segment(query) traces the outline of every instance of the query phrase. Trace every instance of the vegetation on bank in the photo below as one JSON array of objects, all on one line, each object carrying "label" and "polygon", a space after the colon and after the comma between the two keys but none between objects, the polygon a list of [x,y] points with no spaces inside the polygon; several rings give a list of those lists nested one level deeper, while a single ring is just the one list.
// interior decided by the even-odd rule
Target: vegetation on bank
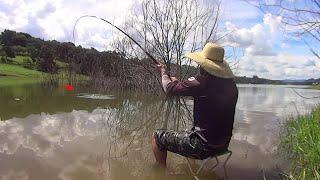
[{"label": "vegetation on bank", "polygon": [[320,90],[320,84],[315,84],[317,85],[312,85],[311,88],[314,89]]},{"label": "vegetation on bank", "polygon": [[290,172],[288,176],[291,179],[298,179],[296,180],[305,179],[320,179],[320,116],[320,106],[318,106],[311,114],[305,115],[290,119],[286,124],[287,132],[282,141],[282,143],[284,146],[285,150],[289,152],[289,157],[291,161],[291,167]]},{"label": "vegetation on bank", "polygon": [[[30,57],[18,56],[14,58],[5,58],[9,61],[6,63],[1,62],[0,65],[0,86],[5,86],[16,85],[25,84],[38,83],[45,74],[45,73],[36,70],[32,68],[25,67],[24,64],[25,62],[30,60]],[[0,57],[0,59],[4,59],[3,57]]]},{"label": "vegetation on bank", "polygon": [[[88,77],[84,75],[72,74],[72,78],[65,70],[67,64],[63,62],[56,60],[55,61],[59,68],[58,73],[52,74],[39,71],[36,67],[35,62],[34,64],[29,56],[17,56],[13,58],[6,57],[7,63],[0,62],[0,86],[16,85],[25,84],[35,83],[47,81],[51,82],[50,81],[66,83],[69,79],[72,83],[76,81],[77,82],[81,81],[88,80]],[[0,55],[0,59],[2,58]]]},{"label": "vegetation on bank", "polygon": [[18,85],[35,83],[44,82],[63,83],[61,84],[67,83],[74,84],[88,80],[88,77],[84,75],[77,74],[73,74],[71,78],[67,72],[63,71],[55,74],[44,73],[39,71],[28,69],[18,65],[6,64],[0,63],[0,86]]},{"label": "vegetation on bank", "polygon": [[[85,76],[90,78],[90,82],[96,87],[117,87],[121,89],[134,89],[136,88],[152,90],[152,89],[159,90],[161,86],[158,86],[159,80],[158,73],[153,64],[147,59],[127,58],[124,54],[114,51],[108,51],[100,52],[93,48],[89,49],[83,48],[80,46],[76,46],[72,43],[53,41],[45,41],[41,39],[32,37],[30,34],[6,30],[0,34],[0,63],[9,64],[13,65],[18,64],[26,68],[43,72],[49,74],[50,81],[53,82],[57,80],[61,71],[65,72],[66,76],[63,77],[65,81],[71,82],[79,75]],[[24,58],[18,58],[23,56]]]},{"label": "vegetation on bank", "polygon": [[[8,57],[0,56],[1,61],[0,64],[0,86],[18,85],[23,84],[37,83],[41,81],[41,80],[48,79],[49,75],[47,73],[37,70],[36,65],[29,56],[23,56],[19,55],[21,56],[16,56],[13,58]],[[66,65],[58,61],[59,65],[59,66],[63,67]]]},{"label": "vegetation on bank", "polygon": [[6,64],[0,63],[0,70],[1,76],[7,76],[24,77],[31,77],[36,78],[40,77],[43,73],[35,70],[25,68],[21,66],[12,64]]}]

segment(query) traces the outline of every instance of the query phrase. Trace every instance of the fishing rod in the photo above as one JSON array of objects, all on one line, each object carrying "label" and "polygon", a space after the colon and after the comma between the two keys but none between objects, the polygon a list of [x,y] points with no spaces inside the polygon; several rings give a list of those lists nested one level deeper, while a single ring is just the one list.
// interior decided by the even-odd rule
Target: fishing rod
[{"label": "fishing rod", "polygon": [[142,49],[147,56],[157,65],[159,65],[159,62],[149,53],[134,39],[123,30],[110,22],[102,18],[92,15],[86,15],[79,17],[76,21],[73,28],[73,40],[75,44],[75,28],[78,22],[83,18],[89,17],[91,18],[95,18],[103,21],[107,23],[118,30],[126,36],[135,43],[138,47]]}]

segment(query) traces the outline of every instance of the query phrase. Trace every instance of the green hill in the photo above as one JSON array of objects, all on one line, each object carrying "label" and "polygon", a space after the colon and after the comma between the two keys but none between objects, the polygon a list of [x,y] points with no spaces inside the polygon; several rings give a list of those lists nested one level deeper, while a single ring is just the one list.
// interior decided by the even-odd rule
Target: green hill
[{"label": "green hill", "polygon": [[0,63],[0,72],[1,76],[5,76],[22,77],[27,77],[32,78],[30,77],[36,78],[40,78],[43,73],[39,71],[34,70],[25,68],[19,65],[9,64]]},{"label": "green hill", "polygon": [[44,73],[34,70],[25,68],[20,65],[0,63],[0,86],[4,86],[20,84],[24,84],[35,83],[40,81],[40,78]]}]

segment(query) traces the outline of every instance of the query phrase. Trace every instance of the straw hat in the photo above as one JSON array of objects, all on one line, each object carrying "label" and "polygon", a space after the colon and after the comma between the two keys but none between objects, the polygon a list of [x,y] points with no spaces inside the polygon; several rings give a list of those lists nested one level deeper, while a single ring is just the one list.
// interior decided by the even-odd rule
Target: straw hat
[{"label": "straw hat", "polygon": [[186,56],[197,63],[205,70],[209,73],[215,76],[223,78],[234,78],[234,76],[228,64],[224,59],[223,61],[224,55],[224,49],[218,45],[213,43],[207,43],[201,52],[197,52],[186,54]]}]

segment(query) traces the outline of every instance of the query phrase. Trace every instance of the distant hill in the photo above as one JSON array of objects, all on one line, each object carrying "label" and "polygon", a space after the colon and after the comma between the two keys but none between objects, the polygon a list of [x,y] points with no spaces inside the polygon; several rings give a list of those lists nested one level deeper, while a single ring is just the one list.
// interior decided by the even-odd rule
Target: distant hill
[{"label": "distant hill", "polygon": [[305,85],[320,84],[320,78],[318,79],[305,79],[293,80],[289,79],[281,80],[272,80],[263,78],[259,78],[258,76],[249,77],[243,76],[238,76],[235,78],[237,83],[242,84],[270,84],[287,85]]},{"label": "distant hill", "polygon": [[319,84],[320,82],[320,78],[316,79],[312,78],[311,79],[307,79],[293,80],[284,80],[282,81],[286,84],[299,85],[306,85]]},{"label": "distant hill", "polygon": [[93,48],[89,49],[83,48],[80,46],[76,46],[72,43],[68,42],[59,42],[54,40],[50,41],[46,41],[42,39],[33,37],[27,33],[11,31],[12,30],[4,30],[0,35],[0,63],[13,64],[16,56],[21,57],[21,62],[19,64],[27,68],[44,72],[55,73],[62,67],[61,64],[65,64],[64,68],[69,69],[76,73],[88,75],[98,71],[100,69],[104,69],[103,75],[117,75],[121,72],[117,68],[121,66],[121,60],[125,59],[123,55],[116,52],[108,51],[100,52]]},{"label": "distant hill", "polygon": [[235,81],[240,84],[283,84],[285,83],[280,80],[273,80],[262,78],[257,77],[259,76],[253,76],[252,78],[250,77],[243,76],[239,76],[235,78]]}]

